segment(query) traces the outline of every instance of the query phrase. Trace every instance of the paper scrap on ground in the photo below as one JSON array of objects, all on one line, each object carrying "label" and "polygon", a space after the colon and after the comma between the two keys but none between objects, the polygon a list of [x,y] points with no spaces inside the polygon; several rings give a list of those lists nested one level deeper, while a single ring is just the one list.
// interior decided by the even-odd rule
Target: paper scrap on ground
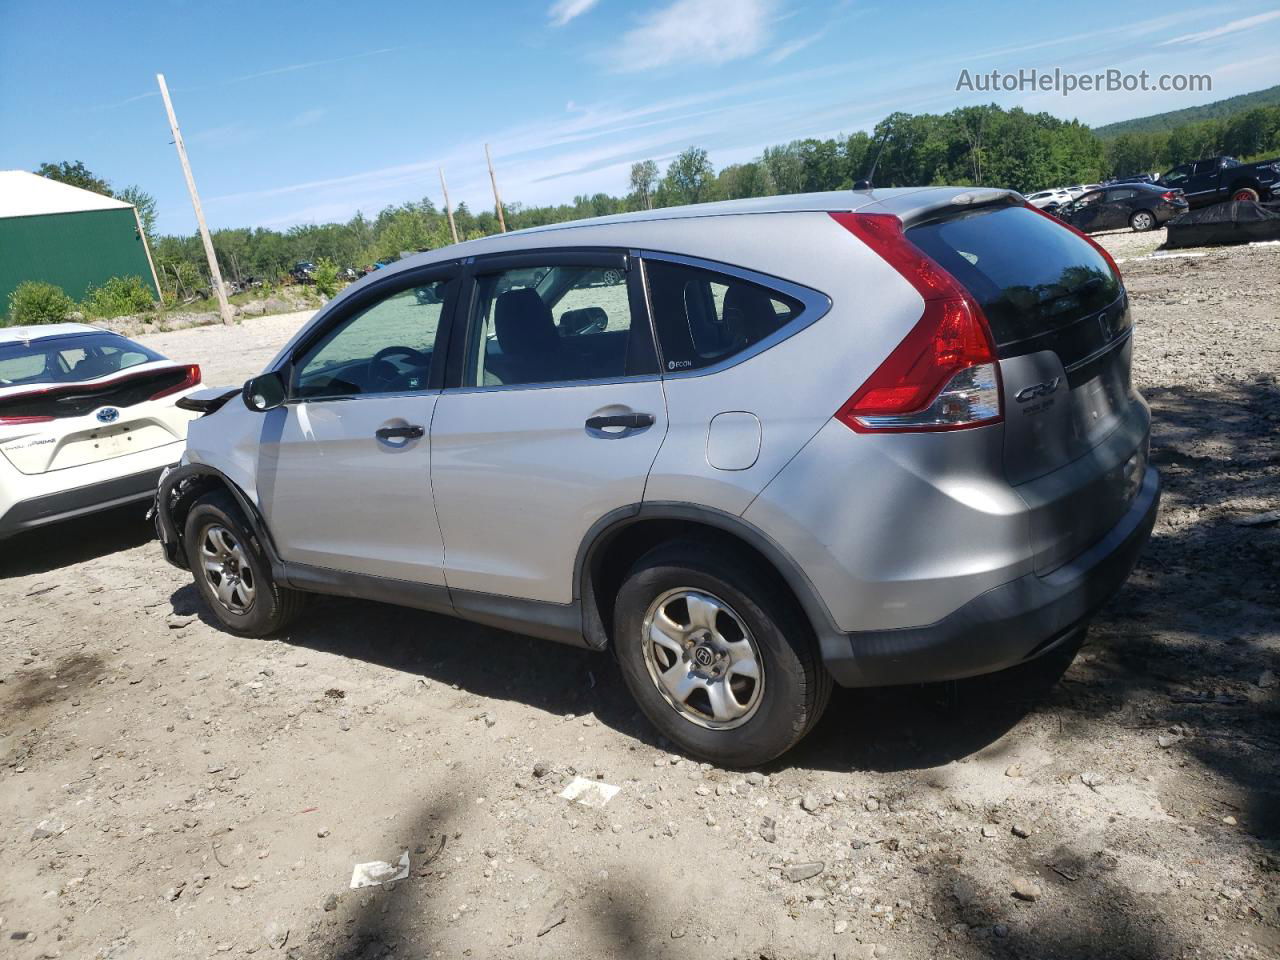
[{"label": "paper scrap on ground", "polygon": [[597,808],[604,807],[619,791],[619,787],[599,781],[591,780],[581,777],[575,777],[559,795],[564,799],[576,802],[585,806]]},{"label": "paper scrap on ground", "polygon": [[355,864],[350,884],[351,889],[374,886],[405,878],[409,875],[409,855],[406,849],[396,863],[377,861]]}]

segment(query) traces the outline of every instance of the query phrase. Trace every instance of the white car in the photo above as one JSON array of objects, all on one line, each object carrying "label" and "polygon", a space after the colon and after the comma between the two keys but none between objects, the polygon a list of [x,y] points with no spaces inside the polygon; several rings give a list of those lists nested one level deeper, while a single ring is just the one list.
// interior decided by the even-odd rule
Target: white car
[{"label": "white car", "polygon": [[1027,202],[1038,209],[1055,209],[1073,200],[1073,195],[1066,189],[1049,189],[1024,196]]},{"label": "white car", "polygon": [[53,522],[152,497],[162,470],[182,458],[188,422],[197,414],[177,407],[175,403],[200,385],[200,366],[176,363],[120,335],[84,324],[64,324],[0,328],[0,539]]}]

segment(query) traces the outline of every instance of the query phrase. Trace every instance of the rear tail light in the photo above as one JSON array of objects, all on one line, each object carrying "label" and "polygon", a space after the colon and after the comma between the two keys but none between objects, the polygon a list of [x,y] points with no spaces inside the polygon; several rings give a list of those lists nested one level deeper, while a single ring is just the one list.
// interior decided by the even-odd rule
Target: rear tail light
[{"label": "rear tail light", "polygon": [[179,382],[150,395],[149,400],[156,400],[191,388],[200,384],[202,378],[200,365],[196,364],[187,364],[185,368],[185,377]]},{"label": "rear tail light", "polygon": [[835,415],[855,432],[910,432],[956,430],[991,424],[1002,420],[1002,403],[997,359],[989,328],[978,304],[954,278],[907,240],[897,217],[880,214],[831,213],[831,217],[860,239],[909,281],[926,302],[922,317],[902,341]]},{"label": "rear tail light", "polygon": [[0,425],[4,426],[51,422],[56,418],[50,416],[8,416],[0,415]]},{"label": "rear tail light", "polygon": [[1172,191],[1166,191],[1161,196],[1162,200],[1169,202],[1175,202],[1181,199],[1181,195],[1180,192]]}]

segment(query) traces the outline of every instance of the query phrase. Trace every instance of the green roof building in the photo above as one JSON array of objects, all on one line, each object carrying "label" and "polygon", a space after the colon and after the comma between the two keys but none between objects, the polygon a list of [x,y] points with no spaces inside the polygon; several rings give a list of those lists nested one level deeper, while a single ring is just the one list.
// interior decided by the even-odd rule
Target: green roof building
[{"label": "green roof building", "polygon": [[23,281],[53,282],[75,301],[83,299],[88,288],[101,285],[112,277],[139,276],[159,299],[158,284],[148,247],[133,205],[24,171],[0,171],[0,315],[6,311],[9,295]]}]

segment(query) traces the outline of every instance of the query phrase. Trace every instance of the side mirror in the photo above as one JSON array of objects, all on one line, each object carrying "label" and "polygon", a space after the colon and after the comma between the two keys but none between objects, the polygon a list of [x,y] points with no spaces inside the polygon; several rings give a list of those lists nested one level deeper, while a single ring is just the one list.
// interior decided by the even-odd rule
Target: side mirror
[{"label": "side mirror", "polygon": [[245,383],[242,393],[244,404],[252,411],[262,413],[281,406],[287,398],[283,379],[278,372],[270,372],[251,379]]}]

